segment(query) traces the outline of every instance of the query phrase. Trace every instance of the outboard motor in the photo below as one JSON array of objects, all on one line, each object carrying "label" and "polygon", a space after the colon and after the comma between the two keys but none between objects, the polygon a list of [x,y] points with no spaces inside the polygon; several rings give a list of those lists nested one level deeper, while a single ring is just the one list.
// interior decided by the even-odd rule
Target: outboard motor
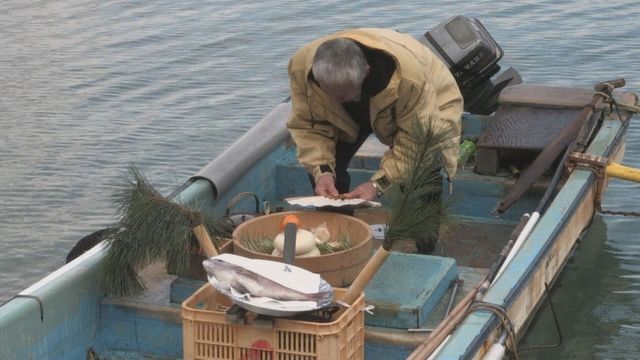
[{"label": "outboard motor", "polygon": [[429,48],[448,66],[455,78],[464,98],[466,112],[485,115],[493,113],[498,106],[497,99],[501,90],[508,85],[518,84],[523,81],[515,69],[510,68],[495,79],[490,79],[501,70],[498,62],[503,56],[502,50],[478,19],[472,19],[459,15],[447,20],[428,31],[420,41]]}]

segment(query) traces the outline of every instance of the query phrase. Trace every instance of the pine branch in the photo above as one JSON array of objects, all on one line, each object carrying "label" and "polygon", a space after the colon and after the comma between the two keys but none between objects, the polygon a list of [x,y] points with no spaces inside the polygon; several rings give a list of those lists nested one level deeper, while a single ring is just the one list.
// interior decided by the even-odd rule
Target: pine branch
[{"label": "pine branch", "polygon": [[427,236],[438,234],[439,226],[447,220],[447,208],[441,201],[434,201],[434,194],[441,192],[441,177],[438,172],[442,164],[442,154],[448,147],[455,135],[450,130],[436,130],[432,126],[415,123],[412,127],[411,140],[410,145],[402,148],[400,153],[401,163],[406,165],[398,171],[402,176],[391,180],[390,185],[386,190],[383,202],[389,211],[390,217],[383,246],[385,250],[389,250],[395,241],[401,239],[416,239]]},{"label": "pine branch", "polygon": [[122,174],[114,199],[120,219],[116,226],[120,230],[108,240],[108,248],[105,260],[105,274],[103,285],[107,293],[117,296],[128,296],[140,293],[146,287],[136,272],[157,261],[165,261],[168,271],[178,273],[186,270],[189,263],[191,249],[197,248],[197,243],[193,240],[191,228],[203,222],[215,240],[222,227],[217,226],[217,222],[205,216],[203,212],[187,208],[183,205],[164,198],[148,181],[135,166],[130,166],[127,172]]}]

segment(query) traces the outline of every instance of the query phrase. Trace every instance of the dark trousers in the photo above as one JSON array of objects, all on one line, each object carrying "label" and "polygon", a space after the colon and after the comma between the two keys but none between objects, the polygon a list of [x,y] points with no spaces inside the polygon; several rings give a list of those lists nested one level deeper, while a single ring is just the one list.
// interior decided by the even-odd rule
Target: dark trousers
[{"label": "dark trousers", "polygon": [[[353,157],[372,132],[370,129],[365,129],[360,131],[354,143],[350,143],[342,141],[338,141],[336,145],[335,154],[336,163],[335,167],[336,183],[335,181],[336,188],[340,194],[342,194],[350,191],[350,176],[347,170],[350,162]],[[326,206],[318,209],[320,210],[340,213],[353,216],[354,211],[352,208],[340,207]],[[315,190],[315,182],[313,176],[309,175],[309,179],[313,190]]]},{"label": "dark trousers", "polygon": [[[342,141],[338,141],[336,145],[335,155],[336,163],[335,167],[336,183],[336,188],[340,194],[349,192],[350,188],[350,176],[347,170],[350,162],[353,157],[371,133],[371,131],[364,131],[360,131],[356,140],[354,143],[349,143]],[[315,190],[315,182],[313,176],[309,175],[309,179],[313,190]]]},{"label": "dark trousers", "polygon": [[[423,236],[415,239],[415,245],[418,253],[425,254],[429,254],[433,253],[438,242],[439,238],[439,231],[437,230],[441,225],[439,221],[440,217],[436,215],[436,217],[428,220],[435,223],[434,229],[436,229],[436,233],[428,234],[423,234]],[[434,169],[432,176],[430,179],[430,186],[433,190],[423,197],[422,201],[430,203],[441,202],[441,195],[443,188],[443,180],[440,174],[440,169]]]}]

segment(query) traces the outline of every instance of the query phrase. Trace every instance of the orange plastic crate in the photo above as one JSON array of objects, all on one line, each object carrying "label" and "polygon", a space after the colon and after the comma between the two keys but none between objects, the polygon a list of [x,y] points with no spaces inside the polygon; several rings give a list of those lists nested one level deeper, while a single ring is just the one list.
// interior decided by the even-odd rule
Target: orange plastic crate
[{"label": "orange plastic crate", "polygon": [[[347,360],[364,358],[364,297],[363,293],[349,309],[341,309],[334,317],[333,322],[321,323],[293,320],[285,318],[274,318],[272,322],[257,321],[250,325],[226,321],[225,312],[232,304],[228,298],[217,292],[211,284],[206,284],[182,303],[184,360],[226,359],[238,360]],[[334,288],[335,297],[339,298],[347,289]]]}]

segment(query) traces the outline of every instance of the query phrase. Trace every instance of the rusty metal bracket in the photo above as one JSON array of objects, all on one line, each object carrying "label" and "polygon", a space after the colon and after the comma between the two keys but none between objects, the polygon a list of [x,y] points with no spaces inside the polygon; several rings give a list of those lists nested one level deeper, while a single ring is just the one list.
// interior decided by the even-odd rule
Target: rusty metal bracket
[{"label": "rusty metal bracket", "polygon": [[569,156],[568,162],[567,164],[568,170],[572,171],[577,167],[586,167],[597,168],[604,173],[609,162],[608,158],[587,153],[577,152],[572,152]]},{"label": "rusty metal bracket", "polygon": [[640,217],[640,212],[632,211],[617,211],[603,210],[601,206],[602,194],[604,190],[604,186],[606,177],[606,171],[609,164],[609,158],[598,156],[587,153],[574,152],[569,155],[566,165],[567,170],[570,172],[577,168],[579,168],[591,171],[596,175],[596,185],[594,197],[594,204],[595,208],[599,213],[612,215],[633,216]]},{"label": "rusty metal bracket", "polygon": [[567,163],[567,168],[571,173],[575,168],[580,168],[591,171],[596,175],[596,184],[594,198],[594,205],[596,210],[602,213],[601,205],[601,201],[605,183],[606,171],[606,167],[609,162],[608,158],[587,153],[576,152],[572,152],[569,156]]}]

